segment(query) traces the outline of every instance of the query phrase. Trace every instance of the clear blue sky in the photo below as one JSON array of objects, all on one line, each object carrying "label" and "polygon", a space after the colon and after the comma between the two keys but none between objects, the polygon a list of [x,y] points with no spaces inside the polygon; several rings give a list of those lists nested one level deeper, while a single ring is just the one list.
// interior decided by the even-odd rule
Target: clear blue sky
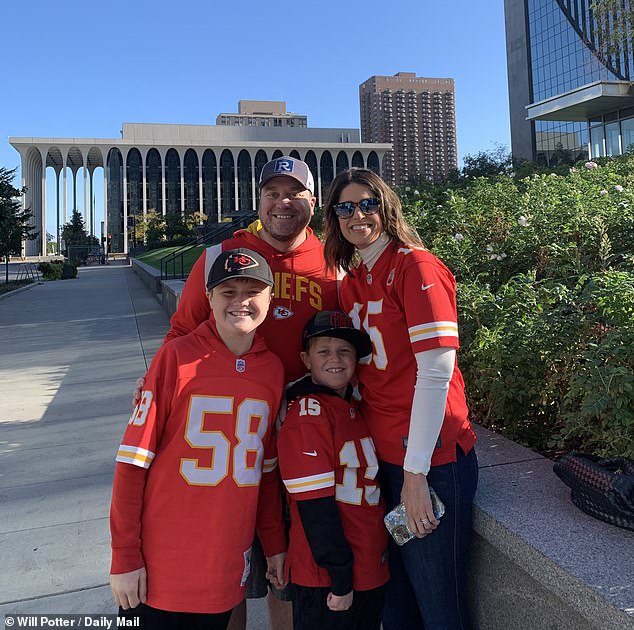
[{"label": "clear blue sky", "polygon": [[[310,127],[359,127],[358,85],[372,75],[390,75],[400,71],[415,72],[418,76],[455,78],[456,91],[457,139],[460,163],[465,155],[510,144],[503,5],[502,0],[438,2],[430,0],[399,0],[395,2],[330,0],[311,2],[225,2],[221,0],[112,0],[100,3],[71,0],[32,0],[3,3],[0,51],[5,70],[0,105],[0,167],[20,167],[19,154],[8,144],[8,136],[118,138],[122,122],[213,124],[219,112],[236,112],[238,99],[286,100],[288,110],[307,115]],[[54,231],[52,217],[47,217],[47,229]],[[79,193],[83,206],[83,181]]]}]

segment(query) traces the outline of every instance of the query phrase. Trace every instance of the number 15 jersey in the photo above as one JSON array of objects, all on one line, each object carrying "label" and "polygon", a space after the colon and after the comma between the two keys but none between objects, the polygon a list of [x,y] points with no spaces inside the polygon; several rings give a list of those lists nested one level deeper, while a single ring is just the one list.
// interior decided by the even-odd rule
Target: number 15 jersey
[{"label": "number 15 jersey", "polygon": [[278,437],[278,449],[281,475],[288,494],[291,513],[291,526],[287,565],[293,583],[307,587],[332,586],[327,570],[317,565],[305,534],[297,505],[298,501],[334,496],[343,528],[344,535],[354,555],[353,574],[353,588],[360,591],[374,589],[385,583],[388,578],[388,564],[386,560],[387,532],[383,522],[384,506],[376,477],[378,465],[372,439],[357,406],[334,394],[316,393],[297,398],[290,408]]},{"label": "number 15 jersey", "polygon": [[[404,462],[417,370],[415,353],[441,347],[459,348],[456,302],[456,282],[449,269],[437,258],[426,250],[408,247],[398,242],[391,242],[369,272],[363,262],[342,280],[340,295],[341,309],[350,315],[355,326],[366,331],[372,339],[374,353],[361,361],[358,370],[362,400],[361,408],[375,443],[379,459],[402,466]],[[431,466],[456,462],[456,444],[467,454],[474,445],[475,435],[469,421],[463,379],[456,363],[449,386],[445,415],[437,444],[432,456]]]}]

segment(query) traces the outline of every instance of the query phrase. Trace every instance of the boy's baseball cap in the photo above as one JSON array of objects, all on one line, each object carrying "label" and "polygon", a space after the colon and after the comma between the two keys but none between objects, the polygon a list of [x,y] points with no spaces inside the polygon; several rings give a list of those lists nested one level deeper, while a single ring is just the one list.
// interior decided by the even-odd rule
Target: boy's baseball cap
[{"label": "boy's baseball cap", "polygon": [[282,156],[266,163],[262,169],[260,175],[258,187],[260,188],[269,180],[275,177],[282,176],[288,176],[294,178],[299,182],[314,195],[314,178],[307,164],[299,159],[286,156]]},{"label": "boy's baseball cap", "polygon": [[333,337],[342,339],[352,344],[355,348],[358,359],[368,355],[372,353],[372,343],[368,333],[355,329],[350,317],[344,313],[339,311],[321,311],[314,315],[307,323],[304,328],[302,338],[302,349],[306,352],[308,345],[308,340],[315,337]]},{"label": "boy's baseball cap", "polygon": [[266,260],[258,253],[252,250],[245,248],[238,248],[222,252],[215,260],[208,275],[207,284],[207,289],[210,290],[225,281],[234,278],[249,278],[261,281],[270,286],[273,286],[274,282],[271,270]]}]

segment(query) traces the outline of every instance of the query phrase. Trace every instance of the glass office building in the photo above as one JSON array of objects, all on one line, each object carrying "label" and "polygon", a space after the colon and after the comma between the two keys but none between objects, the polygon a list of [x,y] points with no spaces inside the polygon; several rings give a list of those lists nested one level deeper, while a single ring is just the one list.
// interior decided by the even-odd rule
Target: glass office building
[{"label": "glass office building", "polygon": [[514,156],[552,165],[563,161],[622,154],[634,141],[634,95],[630,78],[634,70],[631,35],[616,37],[620,28],[631,29],[629,0],[618,1],[619,11],[595,12],[591,0],[505,0],[505,8],[512,150]]}]

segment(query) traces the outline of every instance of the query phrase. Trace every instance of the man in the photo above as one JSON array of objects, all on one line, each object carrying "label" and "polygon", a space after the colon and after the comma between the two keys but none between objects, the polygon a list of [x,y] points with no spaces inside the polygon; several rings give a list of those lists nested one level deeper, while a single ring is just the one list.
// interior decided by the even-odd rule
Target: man
[{"label": "man", "polygon": [[[300,160],[284,156],[270,161],[263,167],[259,181],[259,219],[244,230],[238,230],[232,238],[206,249],[195,264],[184,286],[177,310],[171,320],[171,328],[165,340],[187,334],[210,317],[211,311],[205,294],[207,277],[214,261],[221,252],[241,247],[247,247],[263,255],[271,267],[274,277],[274,293],[268,316],[259,329],[269,349],[278,355],[284,365],[287,382],[303,376],[306,371],[300,358],[302,332],[304,325],[317,311],[338,309],[336,275],[326,272],[322,245],[308,226],[313,215],[316,198],[314,194],[314,179],[307,164]],[[271,625],[274,630],[290,630],[292,626],[291,602],[281,600],[269,591],[268,600]],[[263,554],[255,552],[252,561],[252,575],[248,583],[247,597],[263,597],[268,591],[264,576],[266,565]],[[246,627],[246,601],[234,609],[230,630],[240,630]]]},{"label": "man", "polygon": [[262,170],[259,181],[260,200],[259,219],[244,230],[238,230],[233,237],[206,249],[193,267],[182,292],[177,310],[171,320],[171,328],[165,340],[189,333],[201,322],[209,319],[210,309],[205,294],[205,284],[209,269],[220,252],[239,247],[250,248],[263,255],[273,270],[275,283],[272,305],[267,319],[260,329],[270,349],[283,360],[288,380],[295,380],[306,373],[299,356],[303,326],[317,311],[337,309],[336,274],[325,274],[323,246],[307,226],[314,213],[315,202],[313,177],[306,163],[290,157],[280,157],[267,163]]}]

